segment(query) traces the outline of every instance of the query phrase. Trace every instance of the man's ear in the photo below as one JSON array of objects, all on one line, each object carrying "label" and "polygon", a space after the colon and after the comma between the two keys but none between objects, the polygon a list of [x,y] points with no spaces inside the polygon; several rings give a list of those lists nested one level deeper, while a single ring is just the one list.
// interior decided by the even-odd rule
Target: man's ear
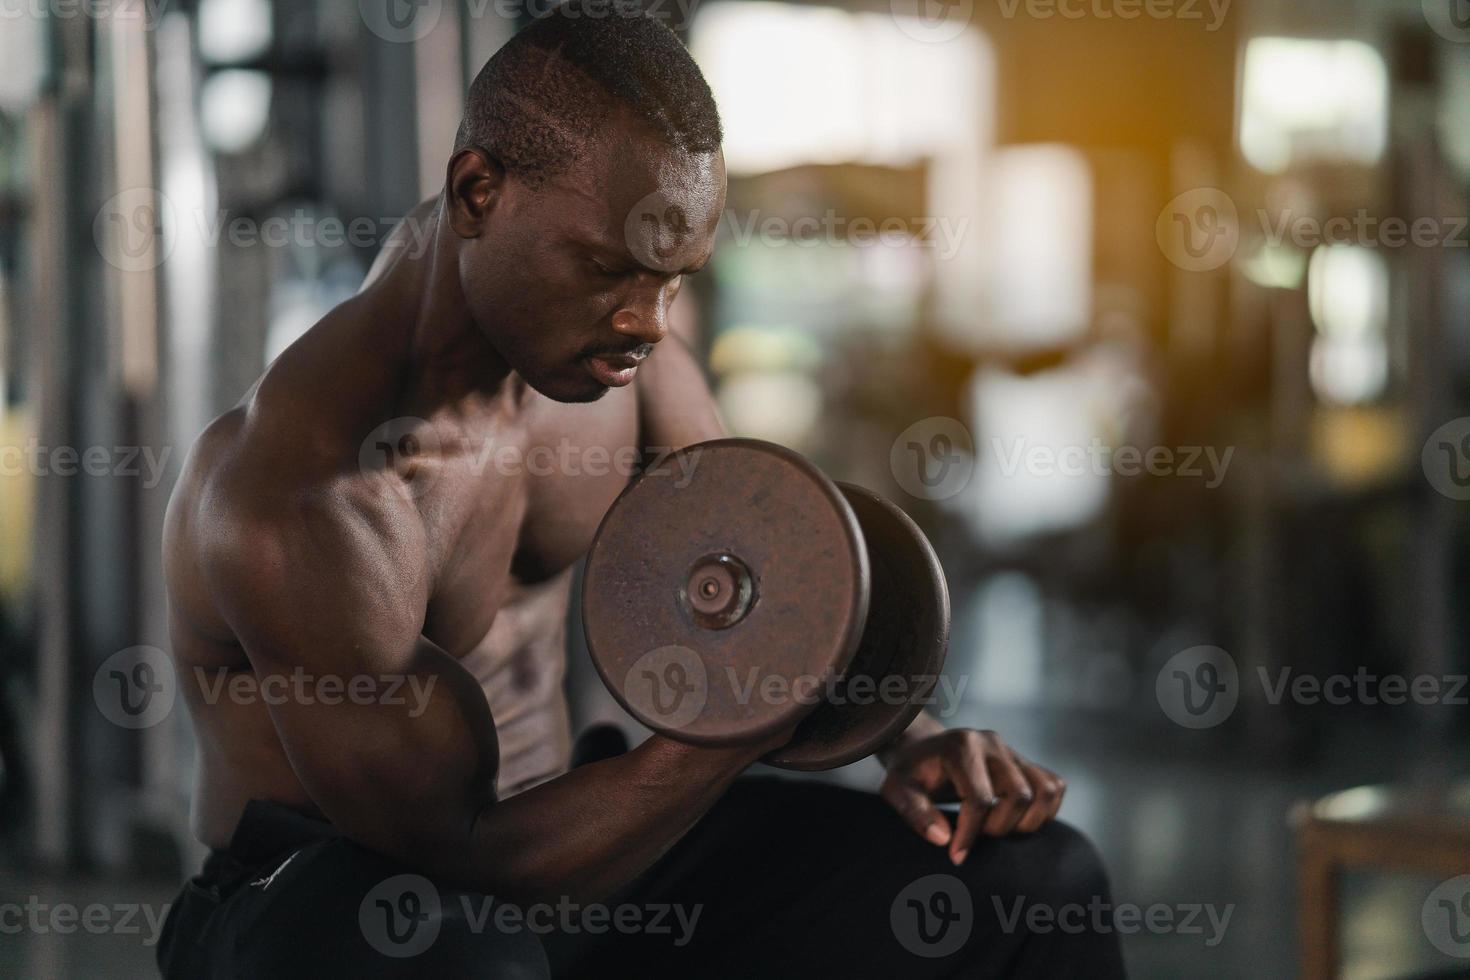
[{"label": "man's ear", "polygon": [[504,193],[507,175],[503,166],[482,149],[468,146],[454,154],[447,167],[446,188],[446,210],[451,228],[461,238],[477,238],[483,233],[490,214]]}]

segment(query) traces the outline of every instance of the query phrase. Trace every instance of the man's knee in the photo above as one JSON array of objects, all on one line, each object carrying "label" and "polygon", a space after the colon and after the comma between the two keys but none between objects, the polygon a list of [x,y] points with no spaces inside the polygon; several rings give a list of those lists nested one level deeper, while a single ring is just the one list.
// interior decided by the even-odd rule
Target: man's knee
[{"label": "man's knee", "polygon": [[487,897],[461,893],[445,897],[456,900],[443,908],[434,941],[421,953],[411,958],[411,969],[402,976],[484,977],[499,980],[548,980],[550,972],[545,951],[538,936],[522,923],[508,924],[495,918],[495,910],[499,903]]},{"label": "man's knee", "polygon": [[1033,834],[991,840],[988,847],[976,846],[969,861],[959,870],[975,903],[975,927],[988,945],[987,962],[995,964],[994,956],[1005,958],[1005,969],[991,968],[997,975],[1122,977],[1125,973],[1116,931],[1111,925],[1111,899],[1107,873],[1098,851],[1089,839],[1068,824],[1052,822]]},{"label": "man's knee", "polygon": [[986,846],[975,846],[968,861],[954,872],[965,881],[973,894],[1024,897],[1029,901],[1054,907],[1107,901],[1109,894],[1108,876],[1102,858],[1093,843],[1077,829],[1067,824],[1053,821],[1034,833],[990,840]]},{"label": "man's knee", "polygon": [[1036,836],[1048,845],[1050,860],[1043,860],[1043,871],[1045,879],[1057,898],[1070,900],[1098,898],[1104,900],[1108,898],[1110,889],[1106,867],[1100,854],[1091,840],[1069,824],[1053,822],[1038,831]]}]

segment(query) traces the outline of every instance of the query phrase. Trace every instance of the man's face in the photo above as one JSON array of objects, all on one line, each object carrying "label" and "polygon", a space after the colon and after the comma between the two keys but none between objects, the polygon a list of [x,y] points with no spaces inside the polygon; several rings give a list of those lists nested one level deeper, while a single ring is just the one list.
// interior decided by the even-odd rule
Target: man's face
[{"label": "man's face", "polygon": [[488,218],[485,235],[466,244],[460,267],[461,283],[475,319],[502,357],[537,391],[559,402],[584,402],[599,399],[610,388],[632,383],[639,363],[668,332],[668,313],[683,276],[697,271],[708,261],[724,204],[726,182],[722,154],[691,154],[673,149],[650,135],[635,134],[629,125],[610,125],[608,135],[594,143],[576,164],[534,189],[512,176]]}]

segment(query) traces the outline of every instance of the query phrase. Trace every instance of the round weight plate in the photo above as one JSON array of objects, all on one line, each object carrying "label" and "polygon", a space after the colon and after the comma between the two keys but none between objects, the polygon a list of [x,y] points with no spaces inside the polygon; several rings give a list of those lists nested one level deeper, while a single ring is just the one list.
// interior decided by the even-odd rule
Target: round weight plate
[{"label": "round weight plate", "polygon": [[695,744],[731,744],[760,739],[795,723],[816,707],[820,689],[849,666],[867,616],[870,569],[858,522],[841,491],[805,458],[786,448],[754,440],[726,438],[689,447],[637,478],[608,510],[590,547],[583,584],[582,613],[589,650],[606,686],[630,713],[652,729]]},{"label": "round weight plate", "polygon": [[772,766],[801,771],[825,770],[854,762],[885,746],[914,720],[935,687],[946,656],[950,621],[949,597],[943,570],[926,536],[900,508],[870,491],[847,484],[838,484],[859,519],[867,546],[872,579],[868,617],[860,643],[846,674],[822,692],[824,704],[803,720],[791,742],[763,760]]}]

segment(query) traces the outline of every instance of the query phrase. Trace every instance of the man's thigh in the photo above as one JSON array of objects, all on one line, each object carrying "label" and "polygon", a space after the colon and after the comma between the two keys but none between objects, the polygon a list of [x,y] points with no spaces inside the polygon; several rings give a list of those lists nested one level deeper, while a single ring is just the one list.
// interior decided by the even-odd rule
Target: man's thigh
[{"label": "man's thigh", "polygon": [[222,901],[202,934],[207,976],[295,978],[338,976],[385,978],[436,976],[454,977],[539,978],[547,976],[546,960],[536,936],[523,928],[507,930],[498,927],[493,904],[487,897],[443,888],[378,854],[341,838],[308,845],[252,878]]},{"label": "man's thigh", "polygon": [[1014,910],[1038,905],[1051,909],[1108,902],[1107,879],[1094,849],[1078,832],[1063,824],[1051,823],[1035,834],[977,841],[961,868],[950,864],[946,850],[919,838],[879,796],[808,781],[760,777],[740,780],[679,845],[615,902],[637,906],[639,923],[650,923],[662,907],[668,930],[612,930],[602,935],[556,935],[547,943],[555,976],[808,976],[992,976],[1037,975],[1084,961],[1092,977],[1122,973],[1115,936],[1094,931],[1036,934]]}]

